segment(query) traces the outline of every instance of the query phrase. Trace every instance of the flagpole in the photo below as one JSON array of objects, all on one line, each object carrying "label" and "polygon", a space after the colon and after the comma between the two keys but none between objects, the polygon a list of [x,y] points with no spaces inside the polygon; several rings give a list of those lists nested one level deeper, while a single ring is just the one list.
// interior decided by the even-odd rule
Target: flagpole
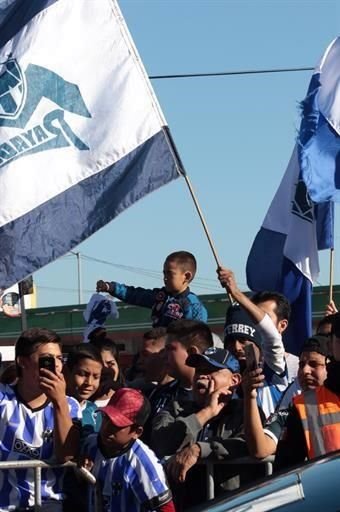
[{"label": "flagpole", "polygon": [[333,299],[333,290],[334,270],[334,250],[333,246],[330,250],[330,263],[329,282],[329,302],[331,303]]},{"label": "flagpole", "polygon": [[[184,169],[184,167],[171,134],[168,127],[163,127],[163,132],[167,140],[168,146],[174,157],[177,162],[177,170],[178,174],[184,178],[188,188],[205,233],[212,252],[218,268],[222,267],[221,266],[217,253],[216,249],[211,237],[204,217],[195,194],[190,180],[187,174]],[[230,293],[227,290],[227,296],[232,306],[235,302]]]},{"label": "flagpole", "polygon": [[[201,209],[195,194],[189,178],[187,174],[183,174],[183,175],[194,203],[195,207],[200,219],[211,249],[218,268],[222,267],[221,266],[217,253],[216,249],[211,237],[205,220]],[[231,295],[227,292],[228,298],[232,306],[235,303]]]}]

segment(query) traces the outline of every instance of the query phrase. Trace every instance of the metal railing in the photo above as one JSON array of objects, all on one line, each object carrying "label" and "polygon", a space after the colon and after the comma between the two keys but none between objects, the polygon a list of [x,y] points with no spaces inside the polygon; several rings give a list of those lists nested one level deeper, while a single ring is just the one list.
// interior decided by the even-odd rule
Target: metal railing
[{"label": "metal railing", "polygon": [[72,462],[67,462],[63,464],[59,464],[55,462],[42,461],[38,460],[15,460],[11,461],[0,461],[0,470],[8,470],[12,469],[16,470],[23,469],[34,469],[34,508],[35,512],[40,512],[42,507],[41,484],[41,469],[62,468],[73,468],[77,472],[89,483],[96,485],[96,479],[89,471],[82,467],[78,467],[76,463]]},{"label": "metal railing", "polygon": [[273,466],[274,456],[270,456],[264,459],[256,459],[248,456],[232,459],[220,460],[206,459],[199,462],[204,465],[206,469],[206,479],[207,499],[210,500],[214,499],[215,495],[214,484],[214,467],[217,465],[227,465],[231,466],[238,465],[264,465],[265,476],[270,476],[273,472]]}]

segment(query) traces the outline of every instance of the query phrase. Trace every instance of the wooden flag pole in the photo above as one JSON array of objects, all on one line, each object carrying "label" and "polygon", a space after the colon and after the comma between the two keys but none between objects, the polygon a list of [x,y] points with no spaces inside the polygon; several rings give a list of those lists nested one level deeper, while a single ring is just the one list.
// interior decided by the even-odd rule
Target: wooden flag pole
[{"label": "wooden flag pole", "polygon": [[333,290],[334,270],[334,248],[331,248],[330,251],[330,263],[329,282],[329,302],[332,302],[333,300]]},{"label": "wooden flag pole", "polygon": [[[194,192],[189,178],[186,174],[182,174],[187,184],[190,193],[204,230],[214,257],[218,268],[222,266],[221,265],[218,257],[217,252],[211,237],[206,223],[202,212]],[[235,303],[231,295],[227,291],[228,298],[232,306]]]}]

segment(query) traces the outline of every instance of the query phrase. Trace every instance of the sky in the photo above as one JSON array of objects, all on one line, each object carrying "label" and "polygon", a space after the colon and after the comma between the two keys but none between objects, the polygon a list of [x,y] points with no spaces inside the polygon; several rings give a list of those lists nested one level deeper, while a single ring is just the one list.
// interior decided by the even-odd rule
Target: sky
[{"label": "sky", "polygon": [[[304,98],[312,71],[202,78],[152,80],[152,84],[203,212],[221,263],[234,271],[241,290],[246,290],[245,266],[249,250],[287,166],[295,141],[299,124],[299,102]],[[174,74],[303,67],[315,67],[329,43],[340,33],[340,3],[336,0],[120,0],[119,4],[142,60],[149,76]],[[198,272],[190,288],[198,294],[217,293],[222,291],[216,279],[216,264],[184,181],[180,178],[142,199],[74,250],[80,253],[81,271],[81,302],[87,302],[93,292],[97,279],[112,280],[151,288],[161,286],[163,261],[168,254],[176,250],[187,250],[195,254],[198,262]],[[77,257],[71,253],[35,273],[38,307],[78,303],[78,276]],[[335,282],[340,283],[340,266],[337,254],[340,248],[339,212],[336,207],[335,226]],[[329,252],[320,256],[321,271],[318,284],[329,284]]]}]

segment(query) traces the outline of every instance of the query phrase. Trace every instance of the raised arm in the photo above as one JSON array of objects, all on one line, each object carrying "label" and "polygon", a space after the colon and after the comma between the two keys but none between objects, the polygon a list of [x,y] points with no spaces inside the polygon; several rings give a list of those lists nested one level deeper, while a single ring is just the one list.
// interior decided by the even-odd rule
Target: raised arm
[{"label": "raised arm", "polygon": [[115,282],[106,282],[100,279],[97,283],[96,288],[97,292],[106,292],[115,297],[129,304],[150,308],[154,305],[156,296],[160,289],[147,289],[139,287],[127,286],[127,285]]},{"label": "raised arm", "polygon": [[265,314],[262,309],[261,309],[248,298],[244,293],[240,291],[237,285],[234,274],[232,271],[223,267],[219,267],[217,270],[218,278],[222,286],[227,289],[227,290],[236,302],[237,302],[247,311],[254,321],[256,323],[260,323],[263,318],[264,318]]},{"label": "raised arm", "polygon": [[79,449],[80,427],[72,421],[69,408],[69,404],[65,392],[66,386],[64,378],[62,374],[55,374],[46,369],[41,369],[40,386],[43,391],[53,404],[54,422],[54,429],[53,433],[54,439],[54,455],[58,462],[64,462],[77,456]]},{"label": "raised arm", "polygon": [[254,457],[261,459],[266,457],[275,453],[276,449],[276,444],[271,437],[265,434],[263,427],[257,402],[257,389],[263,386],[264,376],[260,368],[253,371],[243,373],[242,384],[244,395],[244,427],[245,437],[248,448],[249,454]]}]

